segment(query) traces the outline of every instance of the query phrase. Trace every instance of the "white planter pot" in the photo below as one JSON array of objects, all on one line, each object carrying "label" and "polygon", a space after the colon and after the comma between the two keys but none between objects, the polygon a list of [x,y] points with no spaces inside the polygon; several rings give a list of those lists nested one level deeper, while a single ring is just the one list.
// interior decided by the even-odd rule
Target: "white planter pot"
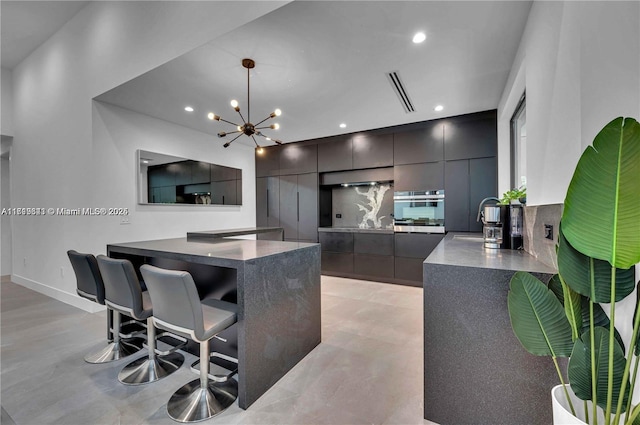
[{"label": "white planter pot", "polygon": [[[587,425],[585,418],[585,414],[584,401],[578,398],[571,389],[569,384],[565,384],[575,410],[576,416],[572,414],[569,404],[566,399],[565,392],[562,385],[557,385],[551,390],[553,413],[553,425]],[[597,407],[598,424],[604,424],[604,413],[600,407]],[[593,423],[592,410],[592,402],[587,400],[587,406],[589,415],[590,423]]]}]

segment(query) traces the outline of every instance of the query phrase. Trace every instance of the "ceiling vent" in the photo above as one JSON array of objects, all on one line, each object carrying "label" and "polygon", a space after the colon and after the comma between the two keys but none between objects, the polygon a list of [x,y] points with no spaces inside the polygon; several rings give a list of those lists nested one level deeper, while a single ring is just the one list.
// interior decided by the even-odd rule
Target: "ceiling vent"
[{"label": "ceiling vent", "polygon": [[395,71],[386,74],[395,93],[397,94],[400,101],[406,113],[416,112],[415,111],[413,104],[403,83],[400,77],[399,72]]}]

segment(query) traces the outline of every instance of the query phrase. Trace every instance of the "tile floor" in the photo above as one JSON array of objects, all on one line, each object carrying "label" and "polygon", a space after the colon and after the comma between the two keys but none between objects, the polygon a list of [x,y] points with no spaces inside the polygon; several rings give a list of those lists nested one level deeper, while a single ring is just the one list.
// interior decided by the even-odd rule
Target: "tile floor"
[{"label": "tile floor", "polygon": [[[220,424],[432,424],[423,419],[423,378],[422,289],[372,282],[322,276],[322,343],[246,411],[234,405],[222,414],[203,423]],[[1,286],[1,386],[2,424],[34,425],[47,424],[83,425],[94,424],[175,424],[166,414],[166,402],[174,390],[195,377],[186,367],[159,383],[134,387],[117,383],[117,373],[130,359],[103,365],[89,365],[82,360],[85,354],[104,345],[105,313],[91,314],[4,280]],[[196,359],[187,353],[185,365]]]}]

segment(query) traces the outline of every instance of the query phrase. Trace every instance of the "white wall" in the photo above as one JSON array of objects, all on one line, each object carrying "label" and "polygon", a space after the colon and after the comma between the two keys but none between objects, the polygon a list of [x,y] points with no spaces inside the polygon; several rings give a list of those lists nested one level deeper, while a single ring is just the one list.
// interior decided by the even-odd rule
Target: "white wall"
[{"label": "white wall", "polygon": [[[67,302],[92,310],[94,306],[75,297],[75,279],[66,255],[69,248],[103,254],[108,242],[181,236],[191,229],[255,224],[252,190],[247,186],[246,203],[236,217],[231,211],[215,209],[194,212],[180,207],[151,209],[138,208],[135,204],[135,157],[132,153],[135,149],[166,150],[171,144],[168,138],[151,139],[162,125],[139,117],[131,118],[112,109],[93,104],[92,98],[183,53],[282,5],[287,2],[90,2],[55,34],[13,70],[14,98],[14,141],[12,149],[12,207],[130,207],[133,211],[130,225],[119,225],[119,219],[108,218],[46,216],[13,218],[13,280]],[[169,153],[201,153],[195,158],[214,159],[215,146],[204,148],[203,136],[166,127],[167,136],[181,134],[172,143],[182,146]],[[246,153],[236,147],[224,159],[229,165],[242,164],[246,167]],[[140,127],[142,122],[150,124],[149,133],[143,132]],[[251,182],[251,175],[247,173],[247,182]]]},{"label": "white wall", "polygon": [[0,72],[1,85],[0,86],[0,134],[7,136],[13,136],[14,132],[13,105],[12,78],[12,71],[1,67]]},{"label": "white wall", "polygon": [[562,203],[575,166],[584,148],[592,142],[599,129],[618,116],[640,117],[640,3],[600,1],[588,2],[544,2],[534,2],[509,79],[498,108],[499,150],[499,189],[501,193],[509,188],[509,120],[525,87],[527,94],[527,202],[531,205]]},{"label": "white wall", "polygon": [[[11,216],[3,214],[0,218],[0,256],[1,260],[0,265],[0,276],[10,275],[12,271],[12,264],[11,245],[12,241],[11,226]],[[2,157],[0,160],[0,208],[10,208],[10,192],[9,188],[10,176],[10,162],[8,158]]]}]

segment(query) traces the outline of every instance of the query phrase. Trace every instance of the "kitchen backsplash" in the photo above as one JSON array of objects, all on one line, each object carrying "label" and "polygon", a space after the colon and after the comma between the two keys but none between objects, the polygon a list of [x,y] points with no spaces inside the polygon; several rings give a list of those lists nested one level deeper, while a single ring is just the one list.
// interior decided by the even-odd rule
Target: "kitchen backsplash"
[{"label": "kitchen backsplash", "polygon": [[[393,188],[388,184],[377,184],[375,185],[366,185],[343,187],[337,187],[332,190],[332,227],[338,227],[367,228],[393,228]],[[340,215],[339,219],[336,215]]]},{"label": "kitchen backsplash", "polygon": [[[525,232],[524,237],[524,249],[543,263],[552,267],[557,268],[555,247],[558,241],[558,231],[563,209],[563,204],[551,204],[547,205],[525,206],[524,211]],[[553,226],[553,240],[545,238],[545,225],[549,225]]]}]

